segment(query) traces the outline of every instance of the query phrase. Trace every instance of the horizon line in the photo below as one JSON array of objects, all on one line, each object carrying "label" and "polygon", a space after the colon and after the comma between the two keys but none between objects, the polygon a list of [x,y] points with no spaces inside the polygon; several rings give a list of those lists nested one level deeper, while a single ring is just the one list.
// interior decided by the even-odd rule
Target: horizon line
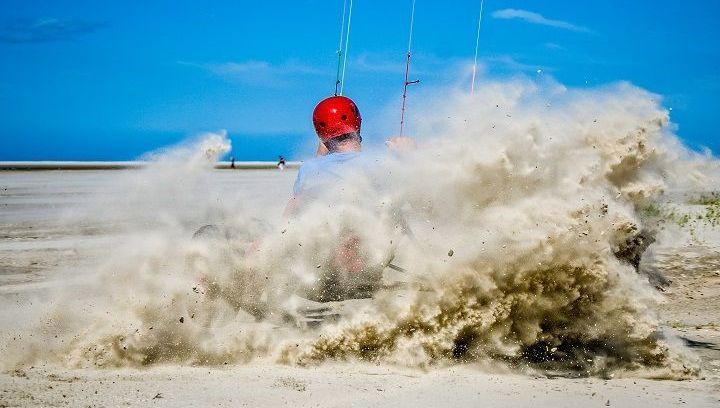
[{"label": "horizon line", "polygon": [[[108,170],[131,169],[139,169],[144,168],[158,161],[146,160],[142,161],[136,160],[134,161],[0,161],[0,171],[27,170]],[[234,161],[234,169],[246,170],[253,169],[267,169],[278,168],[278,161]],[[233,169],[231,161],[218,161],[213,164],[214,169]],[[294,168],[301,166],[302,161],[286,161],[285,167]]]}]

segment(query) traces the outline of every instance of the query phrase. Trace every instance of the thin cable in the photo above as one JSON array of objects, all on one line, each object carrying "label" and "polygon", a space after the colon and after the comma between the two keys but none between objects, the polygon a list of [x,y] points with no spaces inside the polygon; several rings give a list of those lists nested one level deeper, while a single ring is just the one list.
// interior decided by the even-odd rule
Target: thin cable
[{"label": "thin cable", "polygon": [[474,61],[472,73],[471,90],[471,95],[475,94],[474,93],[475,83],[477,68],[477,63],[479,48],[479,43],[481,24],[482,20],[484,0],[481,0],[480,9],[480,15],[479,13],[477,32],[476,39]]},{"label": "thin cable", "polygon": [[345,28],[344,28],[346,13],[347,0],[343,0],[343,10],[342,15],[341,28],[339,36],[339,43],[337,51],[338,58],[337,67],[335,87],[335,96],[337,96],[339,91],[338,91],[341,81],[340,77],[341,73],[341,68],[343,44],[343,39]]},{"label": "thin cable", "polygon": [[416,0],[413,0],[412,4],[411,17],[409,33],[408,48],[407,52],[410,54],[412,42],[413,35],[414,21],[415,10]]},{"label": "thin cable", "polygon": [[406,108],[407,91],[408,85],[409,85],[421,82],[419,80],[409,81],[409,72],[411,56],[411,49],[412,43],[414,22],[415,8],[416,0],[412,0],[412,7],[410,25],[409,33],[408,46],[406,57],[406,65],[404,87],[401,112],[400,131],[399,136],[403,136],[405,112]]},{"label": "thin cable", "polygon": [[348,50],[349,40],[351,25],[353,5],[353,0],[349,0],[349,6],[348,21],[345,42],[344,58],[343,62],[341,83],[340,84],[340,95],[342,95],[344,87],[345,80],[345,76],[347,61]]}]

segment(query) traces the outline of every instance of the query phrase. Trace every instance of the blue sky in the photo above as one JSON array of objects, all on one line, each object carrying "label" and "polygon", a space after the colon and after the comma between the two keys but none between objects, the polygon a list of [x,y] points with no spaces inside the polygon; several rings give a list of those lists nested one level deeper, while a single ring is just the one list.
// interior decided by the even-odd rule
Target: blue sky
[{"label": "blue sky", "polygon": [[[309,116],[315,103],[332,92],[342,0],[305,0],[270,2],[239,0],[192,2],[184,0],[140,2],[100,0],[51,1],[0,0],[0,160],[124,160],[204,131],[226,129],[233,142],[233,155],[240,160],[260,159],[273,160],[279,153],[297,159],[309,153],[314,140]],[[569,86],[592,86],[624,79],[664,96],[681,138],[692,147],[708,146],[716,153],[720,151],[715,122],[720,112],[720,24],[720,1],[681,2],[661,0],[555,1],[485,0],[480,57],[490,76],[534,75],[539,68]],[[345,93],[357,100],[363,112],[365,139],[390,132],[377,120],[390,103],[400,103],[410,1],[354,0],[354,6]],[[434,1],[417,0],[413,69],[427,87],[457,81],[458,67],[468,67],[473,55],[479,0]]]}]

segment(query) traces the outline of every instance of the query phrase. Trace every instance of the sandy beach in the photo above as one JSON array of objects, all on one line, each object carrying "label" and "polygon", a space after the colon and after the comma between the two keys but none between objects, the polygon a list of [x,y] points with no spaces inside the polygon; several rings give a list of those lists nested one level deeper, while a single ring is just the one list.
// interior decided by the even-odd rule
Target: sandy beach
[{"label": "sandy beach", "polygon": [[[658,312],[665,328],[678,336],[687,351],[699,361],[700,375],[686,380],[655,380],[624,374],[618,378],[578,377],[564,373],[529,369],[518,371],[487,362],[445,364],[420,370],[384,363],[333,361],[303,367],[278,363],[265,357],[250,362],[200,366],[180,364],[157,364],[141,368],[79,367],[43,361],[8,367],[0,374],[0,407],[40,406],[106,407],[121,406],[378,406],[507,406],[574,407],[578,406],[663,407],[677,406],[712,407],[720,405],[720,254],[710,231],[703,244],[687,241],[655,249],[654,263],[672,282],[661,295],[666,299]],[[43,302],[43,296],[65,280],[81,279],[92,271],[97,259],[110,255],[115,245],[128,237],[126,231],[141,228],[152,229],[159,221],[150,213],[134,219],[115,218],[113,223],[75,213],[97,197],[97,191],[105,191],[102,202],[121,202],[123,191],[110,189],[122,171],[36,171],[32,172],[0,172],[0,292],[3,305],[1,315],[3,344],[24,341],[19,330],[33,315],[35,304]],[[281,214],[295,171],[215,171],[211,173],[212,189],[200,182],[203,191],[213,191],[213,198],[231,207],[262,209],[265,215]],[[188,212],[186,222],[201,224],[206,215]]]}]

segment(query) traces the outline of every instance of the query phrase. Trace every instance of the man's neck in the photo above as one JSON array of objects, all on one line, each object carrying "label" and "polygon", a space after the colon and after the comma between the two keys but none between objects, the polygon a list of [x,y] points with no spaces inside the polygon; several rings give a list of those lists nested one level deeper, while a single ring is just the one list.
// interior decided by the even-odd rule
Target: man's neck
[{"label": "man's neck", "polygon": [[333,151],[330,153],[339,153],[356,152],[360,152],[362,149],[361,144],[356,142],[347,142],[349,143],[344,143],[340,145]]}]

